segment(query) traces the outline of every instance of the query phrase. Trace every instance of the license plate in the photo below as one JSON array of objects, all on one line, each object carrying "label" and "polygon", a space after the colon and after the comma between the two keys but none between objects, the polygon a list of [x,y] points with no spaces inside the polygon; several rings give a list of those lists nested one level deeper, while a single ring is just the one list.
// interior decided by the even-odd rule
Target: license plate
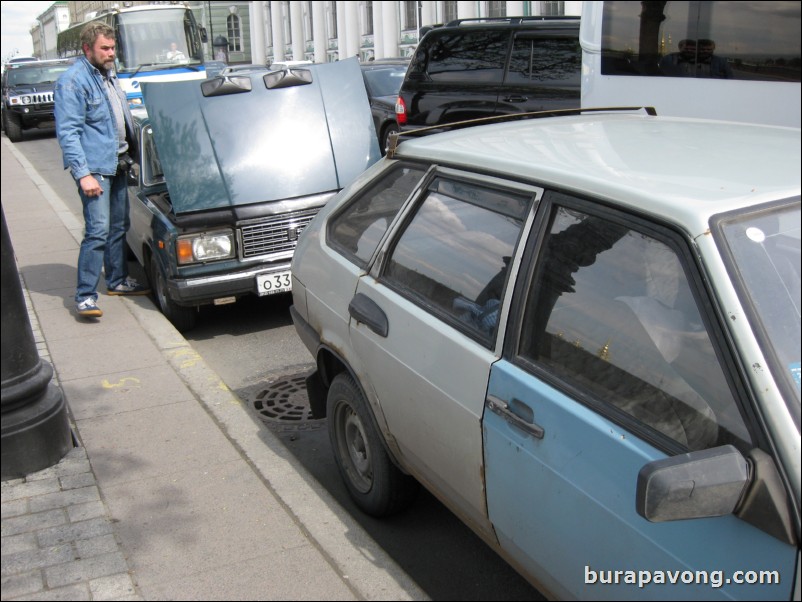
[{"label": "license plate", "polygon": [[287,271],[278,272],[266,274],[260,274],[256,276],[257,295],[262,296],[279,293],[288,292],[292,291],[291,280],[291,273],[288,269]]}]

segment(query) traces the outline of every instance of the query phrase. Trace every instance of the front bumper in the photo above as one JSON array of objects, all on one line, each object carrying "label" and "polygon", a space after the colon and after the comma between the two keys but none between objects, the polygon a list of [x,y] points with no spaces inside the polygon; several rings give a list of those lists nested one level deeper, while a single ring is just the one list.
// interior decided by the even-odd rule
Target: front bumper
[{"label": "front bumper", "polygon": [[[230,297],[241,297],[249,294],[258,295],[256,280],[259,275],[290,271],[290,262],[267,265],[262,265],[237,272],[213,275],[207,275],[182,279],[169,279],[166,284],[169,297],[179,305],[190,306],[204,305]],[[285,292],[291,292],[288,288]]]},{"label": "front bumper", "polygon": [[4,110],[17,115],[22,123],[25,127],[31,127],[48,122],[54,122],[54,104],[48,105],[17,105],[5,106]]}]

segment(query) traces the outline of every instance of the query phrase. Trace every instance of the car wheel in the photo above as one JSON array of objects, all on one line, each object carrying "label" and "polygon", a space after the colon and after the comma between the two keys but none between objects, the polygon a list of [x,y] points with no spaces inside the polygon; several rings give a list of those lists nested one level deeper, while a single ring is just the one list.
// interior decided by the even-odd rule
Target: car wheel
[{"label": "car wheel", "polygon": [[155,256],[151,256],[149,274],[149,278],[155,297],[160,309],[164,315],[175,327],[180,332],[185,332],[191,329],[195,326],[197,317],[197,310],[194,308],[181,306],[172,301],[167,294],[166,283],[161,269]]},{"label": "car wheel", "polygon": [[392,462],[373,424],[366,401],[359,388],[349,374],[341,373],[334,379],[328,392],[327,403],[328,430],[337,465],[351,497],[364,512],[375,517],[385,516],[401,511],[411,504],[419,488],[417,481],[401,472]]},{"label": "car wheel", "polygon": [[381,154],[384,156],[389,143],[389,139],[391,135],[399,133],[399,129],[398,125],[394,121],[383,128],[380,142],[380,146]]},{"label": "car wheel", "polygon": [[10,141],[15,143],[21,141],[23,137],[21,120],[17,115],[9,111],[4,111],[5,130],[7,136]]}]

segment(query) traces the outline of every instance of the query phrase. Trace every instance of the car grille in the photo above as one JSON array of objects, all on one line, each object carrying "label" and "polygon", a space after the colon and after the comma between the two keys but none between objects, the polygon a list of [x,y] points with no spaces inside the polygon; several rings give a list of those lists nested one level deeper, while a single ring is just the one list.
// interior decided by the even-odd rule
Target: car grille
[{"label": "car grille", "polygon": [[293,251],[297,244],[298,237],[303,229],[309,224],[320,209],[318,207],[301,211],[273,216],[259,221],[246,224],[240,226],[240,239],[242,243],[242,258],[247,259],[264,255]]},{"label": "car grille", "polygon": [[37,104],[54,103],[53,92],[47,92],[37,93],[22,95],[20,99],[27,98],[31,100],[26,103],[22,100],[20,101],[26,104]]}]

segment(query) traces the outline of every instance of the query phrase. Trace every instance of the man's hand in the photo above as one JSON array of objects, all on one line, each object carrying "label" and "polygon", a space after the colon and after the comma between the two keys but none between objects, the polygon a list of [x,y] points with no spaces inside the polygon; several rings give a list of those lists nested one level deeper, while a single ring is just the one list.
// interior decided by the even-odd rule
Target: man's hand
[{"label": "man's hand", "polygon": [[89,197],[96,197],[100,196],[102,192],[102,188],[98,181],[90,173],[89,175],[82,177],[79,181],[80,186],[85,195]]}]

